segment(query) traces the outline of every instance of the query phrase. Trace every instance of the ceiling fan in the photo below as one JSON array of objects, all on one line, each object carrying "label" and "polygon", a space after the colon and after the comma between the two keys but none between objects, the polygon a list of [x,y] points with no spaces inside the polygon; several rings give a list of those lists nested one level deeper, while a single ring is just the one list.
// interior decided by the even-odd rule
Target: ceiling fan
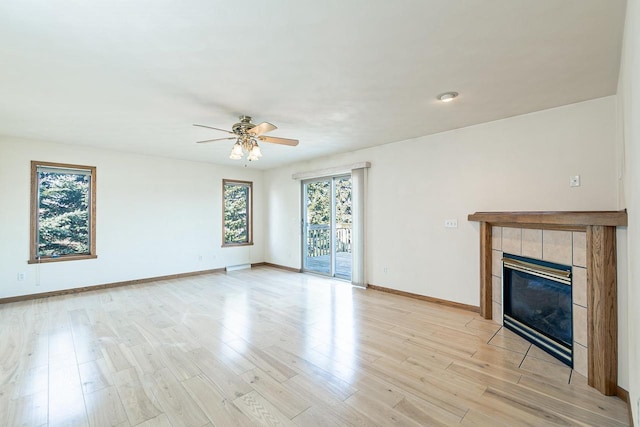
[{"label": "ceiling fan", "polygon": [[231,131],[219,128],[197,124],[193,124],[196,126],[221,131],[235,136],[231,137],[218,138],[199,141],[196,143],[206,143],[223,140],[230,140],[237,139],[233,147],[230,156],[231,159],[238,160],[242,158],[246,152],[248,161],[258,160],[262,155],[260,148],[258,145],[258,140],[271,143],[292,146],[298,146],[299,140],[285,138],[264,136],[265,133],[275,130],[277,127],[271,123],[263,122],[257,125],[251,123],[251,117],[242,115],[239,122],[234,124]]}]

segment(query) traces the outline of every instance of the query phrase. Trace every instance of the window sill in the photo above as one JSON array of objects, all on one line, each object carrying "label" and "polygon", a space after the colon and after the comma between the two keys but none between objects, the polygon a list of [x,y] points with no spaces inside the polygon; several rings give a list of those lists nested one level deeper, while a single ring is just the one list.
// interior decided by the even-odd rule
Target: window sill
[{"label": "window sill", "polygon": [[91,259],[97,259],[97,255],[68,255],[70,256],[50,257],[38,259],[32,259],[28,260],[28,264],[38,264],[56,262],[67,261],[71,261]]}]

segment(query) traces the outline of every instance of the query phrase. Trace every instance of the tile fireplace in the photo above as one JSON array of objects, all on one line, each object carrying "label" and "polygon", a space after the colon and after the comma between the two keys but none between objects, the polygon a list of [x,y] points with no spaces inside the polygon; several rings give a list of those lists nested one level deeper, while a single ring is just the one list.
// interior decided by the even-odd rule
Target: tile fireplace
[{"label": "tile fireplace", "polygon": [[[503,252],[571,266],[572,274],[573,369],[586,376],[589,385],[606,395],[615,395],[620,392],[617,383],[618,342],[617,305],[616,226],[627,226],[627,211],[586,211],[568,212],[541,211],[537,212],[477,212],[468,216],[468,220],[480,222],[480,314],[487,319],[493,319],[502,324],[502,262]],[[500,245],[499,249],[495,247],[497,241]]]}]

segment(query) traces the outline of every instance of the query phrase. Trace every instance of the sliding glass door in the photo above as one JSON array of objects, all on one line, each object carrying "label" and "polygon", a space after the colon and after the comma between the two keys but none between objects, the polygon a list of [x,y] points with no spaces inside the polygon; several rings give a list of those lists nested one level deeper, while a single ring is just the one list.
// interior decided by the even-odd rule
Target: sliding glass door
[{"label": "sliding glass door", "polygon": [[303,270],[351,280],[351,252],[352,218],[351,176],[338,176],[334,177],[303,181]]},{"label": "sliding glass door", "polygon": [[304,268],[305,270],[328,275],[332,275],[331,260],[331,222],[332,224],[331,206],[332,180],[318,180],[303,183],[304,191],[304,213],[303,254]]}]

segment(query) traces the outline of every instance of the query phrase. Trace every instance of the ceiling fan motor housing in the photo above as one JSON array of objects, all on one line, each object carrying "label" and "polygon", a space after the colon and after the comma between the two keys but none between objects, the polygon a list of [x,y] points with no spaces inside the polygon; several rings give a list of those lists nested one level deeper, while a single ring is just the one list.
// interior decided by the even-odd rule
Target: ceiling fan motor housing
[{"label": "ceiling fan motor housing", "polygon": [[251,117],[249,116],[244,116],[244,115],[239,117],[240,121],[240,122],[234,124],[232,128],[233,133],[237,134],[238,135],[244,135],[251,129],[256,126],[251,122]]}]

